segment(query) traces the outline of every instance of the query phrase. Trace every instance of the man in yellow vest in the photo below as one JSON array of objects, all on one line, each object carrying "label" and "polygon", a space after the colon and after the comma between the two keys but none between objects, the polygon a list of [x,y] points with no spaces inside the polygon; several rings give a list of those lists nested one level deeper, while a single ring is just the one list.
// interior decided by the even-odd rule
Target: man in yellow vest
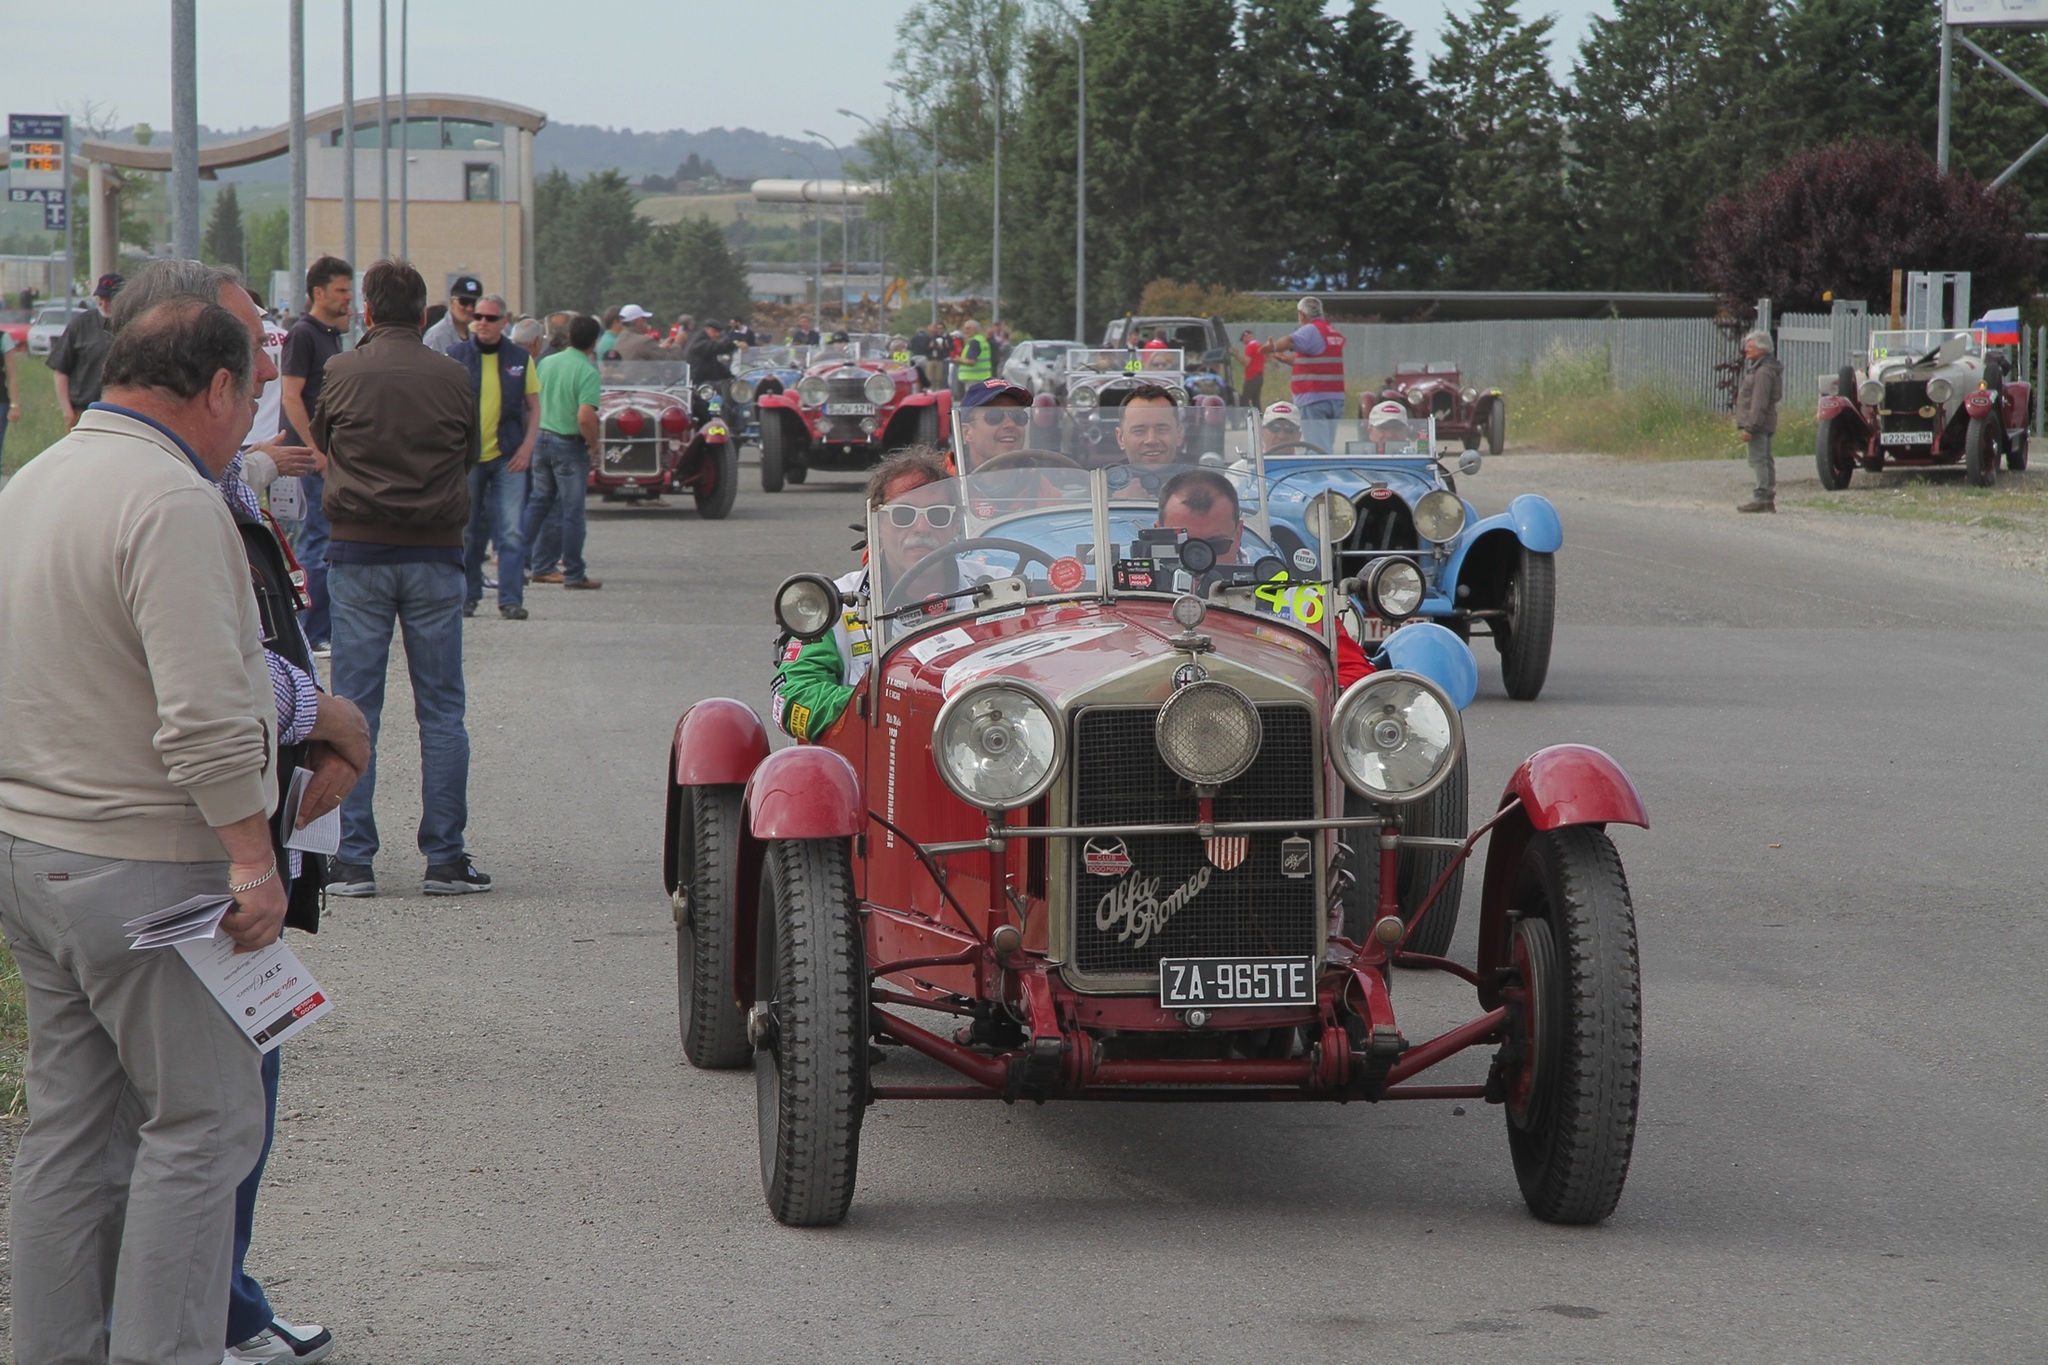
[{"label": "man in yellow vest", "polygon": [[957,364],[957,381],[956,398],[977,383],[993,377],[993,351],[989,341],[983,336],[977,320],[968,319],[961,326],[962,342]]}]

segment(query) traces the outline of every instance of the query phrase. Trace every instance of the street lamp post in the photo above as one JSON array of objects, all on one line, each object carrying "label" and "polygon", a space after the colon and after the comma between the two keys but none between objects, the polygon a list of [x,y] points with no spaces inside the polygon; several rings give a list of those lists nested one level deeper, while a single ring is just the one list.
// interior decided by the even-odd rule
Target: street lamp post
[{"label": "street lamp post", "polygon": [[[928,293],[930,298],[931,326],[935,335],[939,320],[939,280],[940,160],[936,112],[928,108],[926,114],[930,130],[932,169],[932,216],[930,240],[930,268],[928,278]],[[908,95],[902,82],[886,82],[887,87]]]},{"label": "street lamp post", "polygon": [[380,124],[378,144],[380,153],[379,188],[380,219],[379,236],[379,257],[390,257],[390,128],[388,108],[389,87],[388,78],[388,0],[378,0],[378,80],[379,84],[378,111]]},{"label": "street lamp post", "polygon": [[[878,273],[877,294],[878,300],[885,300],[888,288],[886,267],[885,226],[877,222],[876,227],[877,239]],[[857,119],[875,132],[894,132],[894,125],[878,125],[866,117],[848,109],[842,108],[836,111],[843,116]],[[893,137],[891,141],[893,156]]]},{"label": "street lamp post", "polygon": [[1077,138],[1076,161],[1076,215],[1075,340],[1086,345],[1086,273],[1085,230],[1086,202],[1086,87],[1085,20],[1059,1],[1054,1],[1074,26],[1077,52]]},{"label": "street lamp post", "polygon": [[[813,218],[816,231],[814,249],[813,304],[813,327],[822,317],[822,216],[816,210],[817,206],[814,202]],[[789,153],[804,161],[811,170],[813,179],[811,183],[822,190],[822,185],[815,163],[805,154],[792,148],[785,148]]]},{"label": "street lamp post", "polygon": [[342,50],[342,107],[344,155],[342,161],[343,189],[343,220],[342,231],[343,257],[353,266],[356,262],[356,168],[357,155],[353,67],[354,48],[353,29],[353,0],[342,0],[343,37]]},{"label": "street lamp post", "polygon": [[847,321],[845,287],[850,267],[850,232],[845,158],[839,145],[832,139],[812,130],[804,130],[804,134],[818,139],[831,147],[840,163],[840,190],[842,226],[842,280],[840,292],[840,319],[843,326]]},{"label": "street lamp post", "polygon": [[400,53],[399,141],[400,145],[399,178],[399,257],[410,260],[408,249],[409,185],[408,165],[410,161],[409,104],[409,0],[401,0]]},{"label": "street lamp post", "polygon": [[173,252],[182,258],[197,258],[200,246],[196,77],[196,0],[174,0],[171,9],[172,160],[171,195]]}]

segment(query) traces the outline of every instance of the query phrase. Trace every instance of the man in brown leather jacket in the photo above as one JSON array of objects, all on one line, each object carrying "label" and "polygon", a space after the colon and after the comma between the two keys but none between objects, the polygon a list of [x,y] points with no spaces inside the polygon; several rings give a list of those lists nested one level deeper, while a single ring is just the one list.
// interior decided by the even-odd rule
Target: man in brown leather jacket
[{"label": "man in brown leather jacket", "polygon": [[[378,732],[393,629],[402,625],[420,735],[424,810],[418,832],[427,894],[449,895],[489,890],[491,880],[476,869],[463,845],[469,754],[462,655],[463,545],[469,514],[468,471],[480,458],[480,434],[475,390],[463,365],[428,349],[421,340],[427,296],[425,282],[409,263],[383,259],[362,275],[360,292],[367,333],[356,348],[329,360],[310,435],[330,459],[322,505],[331,527],[329,590],[333,619],[332,683],[336,692],[357,701],[369,722],[373,745]],[[345,896],[375,896],[373,864],[379,845],[374,816],[375,762],[344,802],[341,846],[330,873],[328,892]]]},{"label": "man in brown leather jacket", "polygon": [[1775,468],[1771,447],[1783,391],[1783,370],[1773,355],[1773,341],[1768,333],[1757,329],[1744,338],[1744,361],[1738,382],[1734,407],[1734,417],[1739,437],[1747,443],[1747,458],[1756,482],[1751,500],[1736,509],[1744,513],[1770,513],[1775,511]]}]

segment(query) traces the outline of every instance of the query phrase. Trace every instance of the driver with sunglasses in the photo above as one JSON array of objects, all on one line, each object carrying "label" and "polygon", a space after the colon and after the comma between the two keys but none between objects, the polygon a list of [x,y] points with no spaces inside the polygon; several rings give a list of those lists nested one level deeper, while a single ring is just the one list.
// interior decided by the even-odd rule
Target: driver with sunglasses
[{"label": "driver with sunglasses", "polygon": [[963,473],[972,474],[990,460],[1027,447],[1033,397],[1027,390],[996,377],[969,385],[955,413]]},{"label": "driver with sunglasses", "polygon": [[[872,663],[873,640],[852,604],[868,587],[869,569],[866,565],[835,580],[847,608],[830,633],[809,643],[791,639],[780,649],[770,708],[775,722],[799,742],[815,742],[840,719]],[[956,500],[957,488],[944,453],[933,446],[908,448],[879,462],[870,474],[867,487],[868,508],[877,512],[878,544],[872,548],[893,571],[905,570],[959,538],[964,528]]]}]

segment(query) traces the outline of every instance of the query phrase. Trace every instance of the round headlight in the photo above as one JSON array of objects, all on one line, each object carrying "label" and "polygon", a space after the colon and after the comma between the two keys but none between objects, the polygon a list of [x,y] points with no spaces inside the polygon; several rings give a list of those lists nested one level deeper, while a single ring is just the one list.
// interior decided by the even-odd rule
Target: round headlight
[{"label": "round headlight", "polygon": [[1462,747],[1462,721],[1456,709],[1439,686],[1417,673],[1390,671],[1371,674],[1352,686],[1338,702],[1331,720],[1332,753],[1342,779],[1357,793],[1375,802],[1404,803],[1425,797],[1447,778]]},{"label": "round headlight", "polygon": [[1417,531],[1427,540],[1438,543],[1446,542],[1456,537],[1465,525],[1465,509],[1463,503],[1455,494],[1443,489],[1438,489],[1425,494],[1414,506],[1413,515]]},{"label": "round headlight", "polygon": [[877,371],[870,374],[864,384],[864,392],[868,401],[879,406],[892,401],[896,395],[897,387],[893,378],[885,372]]},{"label": "round headlight", "polygon": [[696,398],[705,401],[710,401],[718,396],[716,388],[712,385],[707,383],[699,386],[696,391]]},{"label": "round headlight", "polygon": [[1949,379],[1937,376],[1927,381],[1926,392],[1930,401],[1937,404],[1946,404],[1954,397],[1954,387]]},{"label": "round headlight", "polygon": [[755,386],[752,380],[744,378],[739,378],[732,381],[729,390],[733,401],[740,403],[750,402],[754,398]]},{"label": "round headlight", "polygon": [[933,752],[939,773],[950,788],[966,802],[988,811],[1003,811],[1031,804],[1050,787],[1059,770],[1064,734],[1049,705],[1032,692],[1012,682],[991,682],[968,688],[947,702],[940,712],[934,727]]},{"label": "round headlight", "polygon": [[1478,395],[1478,391],[1473,387],[1467,386],[1461,392],[1461,396],[1464,402],[1469,404],[1475,400]]},{"label": "round headlight", "polygon": [[1323,536],[1326,522],[1330,541],[1340,544],[1350,536],[1356,526],[1358,517],[1356,505],[1337,489],[1327,489],[1309,500],[1304,509],[1304,522],[1311,534],[1319,538]]},{"label": "round headlight", "polygon": [[1197,785],[1219,786],[1244,772],[1257,757],[1262,741],[1262,726],[1256,706],[1241,691],[1221,681],[1201,680],[1179,689],[1162,707],[1156,719],[1156,741],[1162,759],[1181,777]]},{"label": "round headlight", "polygon": [[1875,406],[1881,402],[1884,396],[1884,385],[1876,379],[1866,379],[1859,387],[1857,396],[1864,406]]},{"label": "round headlight", "polygon": [[1367,597],[1376,615],[1390,622],[1404,621],[1419,610],[1425,594],[1425,580],[1419,568],[1409,560],[1396,558],[1382,559],[1375,567],[1369,579]]},{"label": "round headlight", "polygon": [[791,576],[777,591],[774,601],[774,611],[778,623],[793,636],[805,641],[817,639],[829,631],[838,620],[843,608],[843,600],[836,584],[820,575],[807,573]]},{"label": "round headlight", "polygon": [[819,408],[826,402],[828,387],[826,380],[818,375],[803,378],[798,385],[798,395],[801,405],[808,408]]},{"label": "round headlight", "polygon": [[1098,406],[1100,399],[1099,393],[1095,388],[1084,388],[1076,389],[1070,396],[1070,406],[1079,410],[1091,410]]}]

